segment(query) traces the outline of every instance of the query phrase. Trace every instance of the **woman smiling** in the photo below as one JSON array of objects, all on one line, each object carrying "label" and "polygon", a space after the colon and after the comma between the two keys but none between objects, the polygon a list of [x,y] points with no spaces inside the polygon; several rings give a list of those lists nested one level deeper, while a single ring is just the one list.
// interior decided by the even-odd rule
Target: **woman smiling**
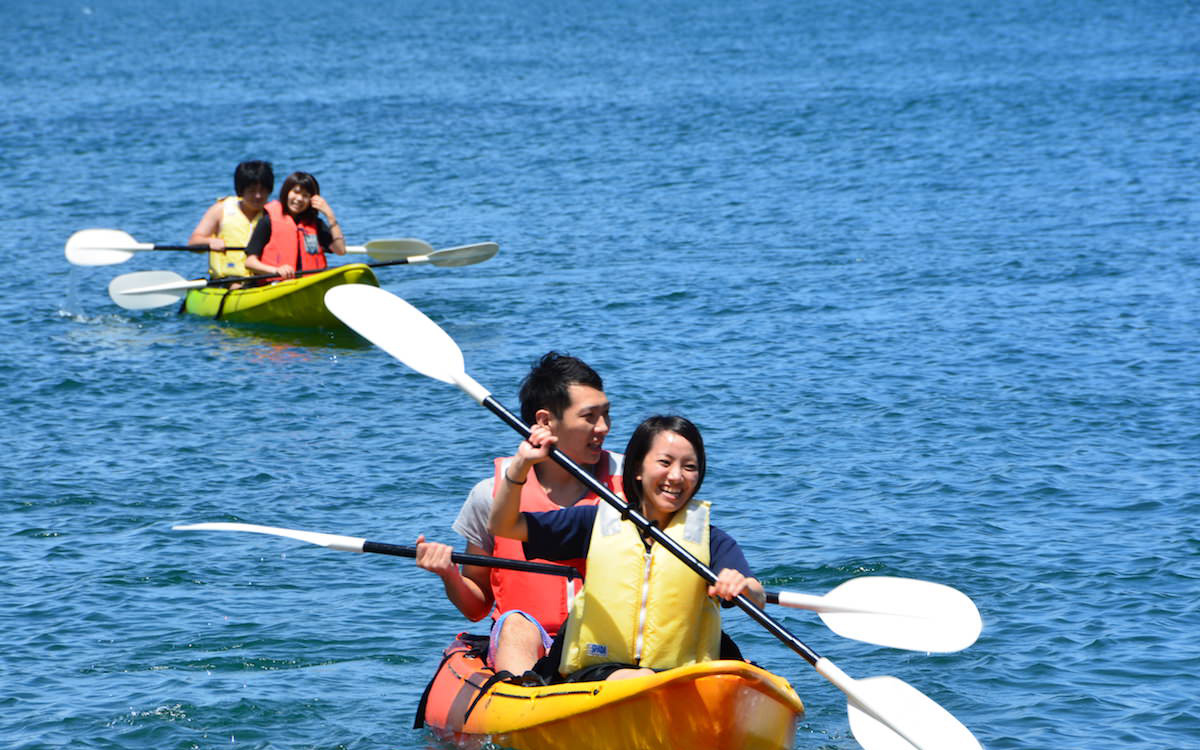
[{"label": "woman smiling", "polygon": [[327,251],[340,255],[345,253],[344,235],[331,207],[320,194],[319,184],[313,175],[303,172],[294,172],[285,179],[279,193],[279,199],[266,204],[265,213],[259,221],[247,246],[245,265],[249,271],[261,274],[277,274],[280,279],[291,279],[299,271],[321,270],[327,267],[325,255]]},{"label": "woman smiling", "polygon": [[557,672],[575,679],[617,679],[719,658],[722,645],[719,610],[710,596],[728,600],[744,593],[761,607],[766,597],[735,540],[710,523],[710,503],[694,499],[704,477],[706,464],[703,442],[696,426],[679,416],[655,416],[641,423],[631,438],[625,453],[624,482],[627,502],[708,567],[719,572],[715,584],[708,585],[670,552],[641,534],[635,525],[609,505],[567,508],[553,513],[521,513],[513,489],[525,481],[531,466],[547,459],[557,439],[537,425],[522,443],[495,498],[489,523],[494,534],[524,541],[525,554],[553,561],[587,556],[587,580],[560,635],[562,650]]}]

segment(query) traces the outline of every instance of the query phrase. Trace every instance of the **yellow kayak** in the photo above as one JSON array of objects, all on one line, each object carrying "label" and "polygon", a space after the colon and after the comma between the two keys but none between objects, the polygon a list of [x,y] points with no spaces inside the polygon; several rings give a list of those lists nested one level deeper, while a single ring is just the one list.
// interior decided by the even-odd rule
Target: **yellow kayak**
[{"label": "yellow kayak", "polygon": [[804,705],[786,680],[751,664],[739,661],[714,661],[669,670],[645,677],[603,682],[567,683],[533,688],[489,680],[495,673],[485,666],[480,648],[462,635],[444,651],[444,660],[425,693],[417,722],[427,724],[441,739],[465,746],[477,746],[483,741],[520,750],[672,750],[680,748],[704,748],[708,750],[788,750],[793,747],[797,719],[803,715]]},{"label": "yellow kayak", "polygon": [[264,286],[233,290],[222,287],[209,287],[188,290],[184,308],[188,313],[230,322],[273,325],[294,328],[345,328],[340,320],[327,310],[324,303],[324,294],[331,288],[344,284],[357,283],[378,286],[374,272],[366,264],[354,263],[330,268],[320,272]]}]

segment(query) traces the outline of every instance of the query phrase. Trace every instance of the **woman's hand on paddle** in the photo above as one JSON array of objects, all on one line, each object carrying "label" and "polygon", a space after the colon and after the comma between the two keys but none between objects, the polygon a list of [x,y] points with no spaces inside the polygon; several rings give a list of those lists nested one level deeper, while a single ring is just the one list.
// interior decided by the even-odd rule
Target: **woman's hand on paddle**
[{"label": "woman's hand on paddle", "polygon": [[221,238],[216,236],[208,238],[207,243],[211,252],[220,252],[224,250],[226,246],[225,241]]},{"label": "woman's hand on paddle", "polygon": [[423,533],[417,539],[415,544],[417,552],[415,557],[417,566],[434,573],[443,578],[458,574],[458,566],[451,559],[453,548],[448,545],[435,542],[426,542]]},{"label": "woman's hand on paddle", "polygon": [[276,274],[285,279],[289,279],[295,277],[295,271],[294,267],[288,264],[283,264],[276,267]]},{"label": "woman's hand on paddle", "polygon": [[708,587],[708,595],[720,598],[728,601],[740,594],[746,594],[760,609],[765,603],[765,593],[760,583],[754,578],[745,576],[737,570],[726,568],[719,572],[716,582]]}]

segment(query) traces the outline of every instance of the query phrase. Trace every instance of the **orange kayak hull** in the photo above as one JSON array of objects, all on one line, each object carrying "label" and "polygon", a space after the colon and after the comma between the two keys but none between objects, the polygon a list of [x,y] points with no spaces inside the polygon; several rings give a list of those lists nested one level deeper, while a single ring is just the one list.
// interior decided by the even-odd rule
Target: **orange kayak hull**
[{"label": "orange kayak hull", "polygon": [[787,750],[793,747],[797,720],[803,715],[803,704],[786,679],[741,661],[715,661],[669,670],[645,677],[605,682],[571,683],[540,687],[524,687],[502,682],[486,685],[494,673],[461,637],[445,650],[443,662],[430,685],[423,707],[424,722],[442,739],[464,747],[480,747],[489,742],[519,750],[668,750],[687,747],[701,747],[716,750]]}]

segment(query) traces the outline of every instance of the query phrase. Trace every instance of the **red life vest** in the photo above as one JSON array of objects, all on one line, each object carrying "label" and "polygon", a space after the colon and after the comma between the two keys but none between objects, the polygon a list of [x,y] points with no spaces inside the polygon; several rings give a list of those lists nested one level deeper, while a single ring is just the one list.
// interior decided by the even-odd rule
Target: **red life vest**
[{"label": "red life vest", "polygon": [[[582,581],[537,574],[493,568],[489,574],[495,603],[492,615],[496,618],[505,611],[519,609],[536,618],[551,636],[555,635],[566,619],[570,602],[582,587]],[[520,510],[524,512],[541,512],[563,509],[548,498],[532,472],[529,480],[521,487]],[[617,466],[616,459],[606,451],[597,462],[595,476],[603,484],[615,492],[622,492],[622,477],[620,472],[612,473]],[[522,542],[495,536],[493,554],[498,557],[520,560],[525,560]],[[512,457],[495,458],[495,482],[493,493],[503,480],[502,474]],[[585,558],[552,562],[571,566],[586,574]],[[590,492],[575,505],[595,505],[600,501],[596,494]]]},{"label": "red life vest", "polygon": [[[317,238],[317,225],[314,220],[304,219],[298,222],[289,214],[284,211],[281,203],[276,200],[266,204],[265,210],[270,220],[270,237],[261,254],[261,261],[271,266],[290,265],[297,271],[321,270],[327,267],[324,248],[319,245]],[[306,250],[308,246],[317,248],[317,252],[311,253]]]}]

